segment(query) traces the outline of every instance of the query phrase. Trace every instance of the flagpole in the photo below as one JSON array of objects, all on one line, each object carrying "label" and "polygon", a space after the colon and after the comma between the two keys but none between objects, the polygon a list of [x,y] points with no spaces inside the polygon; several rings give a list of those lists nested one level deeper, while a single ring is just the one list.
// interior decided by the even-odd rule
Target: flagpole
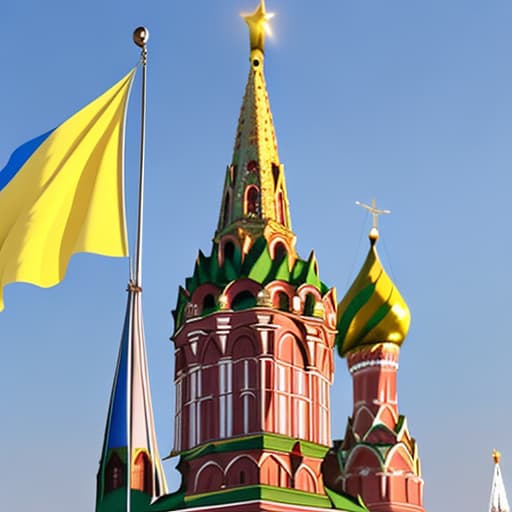
[{"label": "flagpole", "polygon": [[131,512],[131,475],[132,453],[132,417],[131,402],[133,362],[133,346],[132,348],[134,323],[133,312],[133,302],[135,299],[135,294],[141,293],[142,245],[144,179],[145,147],[146,90],[147,64],[147,49],[146,45],[149,37],[149,32],[147,28],[141,26],[135,29],[133,36],[133,40],[136,45],[141,48],[142,76],[141,109],[140,149],[139,170],[138,211],[136,244],[135,251],[135,274],[131,277],[129,287],[131,306],[130,330],[131,331],[128,342],[128,356],[127,409],[127,497],[126,512]]},{"label": "flagpole", "polygon": [[140,151],[139,182],[138,214],[136,248],[135,267],[135,285],[141,288],[142,254],[142,236],[143,214],[144,178],[145,148],[146,101],[147,56],[147,42],[149,38],[149,32],[147,28],[143,27],[138,27],[134,32],[133,37],[134,43],[141,48],[142,76],[141,109]]}]

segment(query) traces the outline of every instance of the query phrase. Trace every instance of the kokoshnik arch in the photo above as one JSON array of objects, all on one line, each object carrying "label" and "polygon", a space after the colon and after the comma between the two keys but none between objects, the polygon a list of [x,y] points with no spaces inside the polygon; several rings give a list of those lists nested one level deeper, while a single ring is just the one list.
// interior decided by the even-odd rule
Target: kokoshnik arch
[{"label": "kokoshnik arch", "polygon": [[[250,30],[250,67],[237,129],[232,160],[226,171],[218,224],[209,256],[199,252],[193,274],[179,290],[174,322],[176,412],[173,456],[178,456],[182,482],[179,491],[168,495],[156,444],[141,321],[136,308],[141,296],[131,289],[125,329],[137,331],[142,341],[134,350],[135,360],[128,365],[122,345],[114,384],[98,478],[97,512],[126,511],[128,493],[133,512],[181,510],[235,512],[272,512],[338,510],[353,512],[423,512],[423,485],[416,443],[409,433],[405,417],[398,413],[396,377],[400,347],[407,333],[410,319],[408,307],[381,265],[376,249],[378,230],[370,231],[370,250],[363,267],[344,299],[337,305],[335,290],[322,283],[314,253],[304,260],[296,252],[283,166],[280,160],[264,74],[265,26],[270,17],[262,0],[254,13],[244,16]],[[354,407],[343,441],[331,441],[329,392],[333,379],[334,348],[346,359],[354,382]],[[131,396],[125,392],[128,366],[136,369],[130,381]],[[137,436],[126,442],[127,421]],[[125,413],[127,400],[132,400],[131,419]]]}]

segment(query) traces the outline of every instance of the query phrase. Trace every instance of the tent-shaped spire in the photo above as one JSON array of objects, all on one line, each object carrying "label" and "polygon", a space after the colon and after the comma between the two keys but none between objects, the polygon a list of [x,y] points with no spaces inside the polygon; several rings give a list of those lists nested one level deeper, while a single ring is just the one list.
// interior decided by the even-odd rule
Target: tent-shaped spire
[{"label": "tent-shaped spire", "polygon": [[491,490],[491,495],[490,499],[489,512],[510,512],[509,504],[507,499],[506,492],[501,472],[500,465],[501,454],[497,450],[493,450],[493,457],[495,465]]},{"label": "tent-shaped spire", "polygon": [[222,199],[221,209],[216,237],[217,241],[225,235],[235,235],[242,240],[247,235],[254,239],[263,234],[268,238],[276,231],[292,242],[294,236],[291,230],[290,214],[283,167],[279,158],[276,138],[264,73],[264,49],[265,29],[272,15],[266,11],[264,2],[262,0],[254,13],[243,16],[248,25],[250,33],[250,69],[240,114],[231,165],[228,166]]},{"label": "tent-shaped spire", "polygon": [[126,510],[127,488],[144,493],[152,499],[167,493],[167,486],[158,451],[155,432],[147,365],[141,302],[141,288],[130,283],[128,291],[128,299],[117,364],[111,395],[99,472],[98,471],[97,511]]}]

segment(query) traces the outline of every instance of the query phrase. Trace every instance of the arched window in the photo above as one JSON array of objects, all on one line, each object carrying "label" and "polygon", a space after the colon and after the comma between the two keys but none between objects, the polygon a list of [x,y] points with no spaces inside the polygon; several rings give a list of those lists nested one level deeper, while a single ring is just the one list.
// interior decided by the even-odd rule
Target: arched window
[{"label": "arched window", "polygon": [[131,488],[147,493],[151,493],[151,465],[148,457],[146,453],[140,452],[137,456],[133,464],[131,473]]},{"label": "arched window", "polygon": [[216,307],[215,297],[211,294],[209,294],[204,297],[203,301],[202,314],[205,315],[210,313],[214,311]]},{"label": "arched window", "polygon": [[256,298],[248,291],[242,291],[233,299],[232,304],[232,309],[236,311],[241,310],[248,309],[256,305]]},{"label": "arched window", "polygon": [[229,223],[230,213],[230,200],[231,196],[230,191],[227,191],[224,202],[223,211],[223,220],[222,227],[224,227]]},{"label": "arched window", "polygon": [[233,242],[229,241],[224,244],[224,259],[227,260],[233,261],[235,250],[235,246]]},{"label": "arched window", "polygon": [[285,311],[289,311],[290,307],[290,302],[289,297],[285,292],[281,291],[280,291],[275,294],[274,299],[274,307],[278,308],[280,310]]},{"label": "arched window", "polygon": [[245,208],[246,214],[258,214],[259,191],[258,187],[254,185],[247,186],[246,192],[245,203]]},{"label": "arched window", "polygon": [[303,314],[305,316],[313,316],[315,304],[316,302],[315,298],[313,294],[308,294],[307,293],[306,298],[304,305],[304,309]]},{"label": "arched window", "polygon": [[287,249],[284,243],[283,242],[279,242],[275,244],[273,254],[274,252],[274,260],[279,261],[281,261],[284,256],[287,255]]},{"label": "arched window", "polygon": [[112,491],[119,488],[123,487],[125,483],[125,477],[126,469],[125,465],[117,454],[113,453],[110,458],[107,465],[105,475],[105,493]]}]

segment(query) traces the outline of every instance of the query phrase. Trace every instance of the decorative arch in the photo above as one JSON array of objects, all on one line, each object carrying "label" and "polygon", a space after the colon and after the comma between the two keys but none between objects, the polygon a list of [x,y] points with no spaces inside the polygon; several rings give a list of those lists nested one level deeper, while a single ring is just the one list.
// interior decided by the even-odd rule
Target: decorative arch
[{"label": "decorative arch", "polygon": [[220,465],[213,461],[209,461],[200,468],[195,477],[194,484],[194,489],[195,493],[199,493],[220,490],[224,484],[224,473]]},{"label": "decorative arch", "polygon": [[387,404],[383,404],[380,408],[376,416],[376,421],[380,422],[385,425],[390,429],[392,429],[396,426],[398,418],[396,413],[393,407]]},{"label": "decorative arch", "polygon": [[360,436],[362,437],[366,434],[373,424],[374,416],[370,409],[364,405],[358,407],[354,415],[353,420],[353,426],[352,430]]},{"label": "decorative arch", "polygon": [[289,245],[288,241],[286,239],[279,236],[275,236],[269,243],[269,252],[273,260],[281,260],[285,254],[289,255],[291,251]]},{"label": "decorative arch", "polygon": [[229,487],[244,485],[255,485],[258,481],[259,470],[257,462],[250,455],[241,455],[236,457],[231,461],[230,461],[225,470],[225,476],[226,485]]},{"label": "decorative arch", "polygon": [[289,295],[283,291],[277,291],[273,296],[272,301],[273,307],[278,309],[282,311],[289,311],[290,309],[291,303]]},{"label": "decorative arch", "polygon": [[217,286],[208,283],[199,286],[193,293],[190,299],[190,303],[196,305],[198,309],[198,314],[207,314],[209,309],[216,309],[216,298],[220,295],[220,290]]},{"label": "decorative arch", "polygon": [[278,341],[277,352],[277,356],[279,360],[289,363],[293,366],[300,367],[304,369],[307,367],[308,363],[307,356],[301,344],[295,335],[288,332],[282,335]]},{"label": "decorative arch", "polygon": [[394,446],[389,452],[386,457],[385,464],[385,469],[388,471],[403,471],[407,473],[414,473],[415,464],[413,458],[404,445],[400,443]]},{"label": "decorative arch", "polygon": [[200,359],[202,365],[209,365],[216,364],[223,355],[222,350],[219,344],[214,336],[210,336],[204,344],[201,350],[200,356],[199,361]]},{"label": "decorative arch", "polygon": [[268,485],[287,488],[290,487],[291,481],[291,474],[285,463],[273,454],[267,456],[264,460],[262,460],[260,473],[261,483],[265,485]]},{"label": "decorative arch", "polygon": [[295,483],[295,488],[303,491],[308,492],[314,493],[318,492],[317,480],[317,476],[309,466],[302,464],[298,469],[294,479]]},{"label": "decorative arch", "polygon": [[256,357],[258,353],[257,345],[257,341],[252,334],[250,335],[246,334],[240,336],[236,338],[231,347],[231,351],[233,362],[240,359],[251,358]]},{"label": "decorative arch", "polygon": [[219,268],[221,267],[226,259],[233,259],[237,253],[241,250],[239,240],[234,236],[230,235],[226,235],[222,237],[219,244],[218,257]]},{"label": "decorative arch", "polygon": [[140,451],[135,458],[131,470],[131,488],[150,494],[152,489],[152,477],[151,464],[147,453],[143,451]]},{"label": "decorative arch", "polygon": [[245,206],[244,210],[246,215],[257,214],[259,209],[260,192],[259,188],[255,185],[248,185],[245,191],[245,200],[244,202]]},{"label": "decorative arch", "polygon": [[357,445],[350,454],[345,465],[345,473],[357,473],[360,469],[371,468],[382,470],[383,468],[383,464],[377,452],[372,447],[364,445]]},{"label": "decorative arch", "polygon": [[247,292],[253,297],[255,303],[258,293],[262,290],[262,285],[250,279],[240,279],[235,281],[234,281],[227,286],[224,291],[224,294],[227,298],[228,304],[228,308],[235,309],[236,301],[237,297],[240,301],[240,296],[243,292]]}]

